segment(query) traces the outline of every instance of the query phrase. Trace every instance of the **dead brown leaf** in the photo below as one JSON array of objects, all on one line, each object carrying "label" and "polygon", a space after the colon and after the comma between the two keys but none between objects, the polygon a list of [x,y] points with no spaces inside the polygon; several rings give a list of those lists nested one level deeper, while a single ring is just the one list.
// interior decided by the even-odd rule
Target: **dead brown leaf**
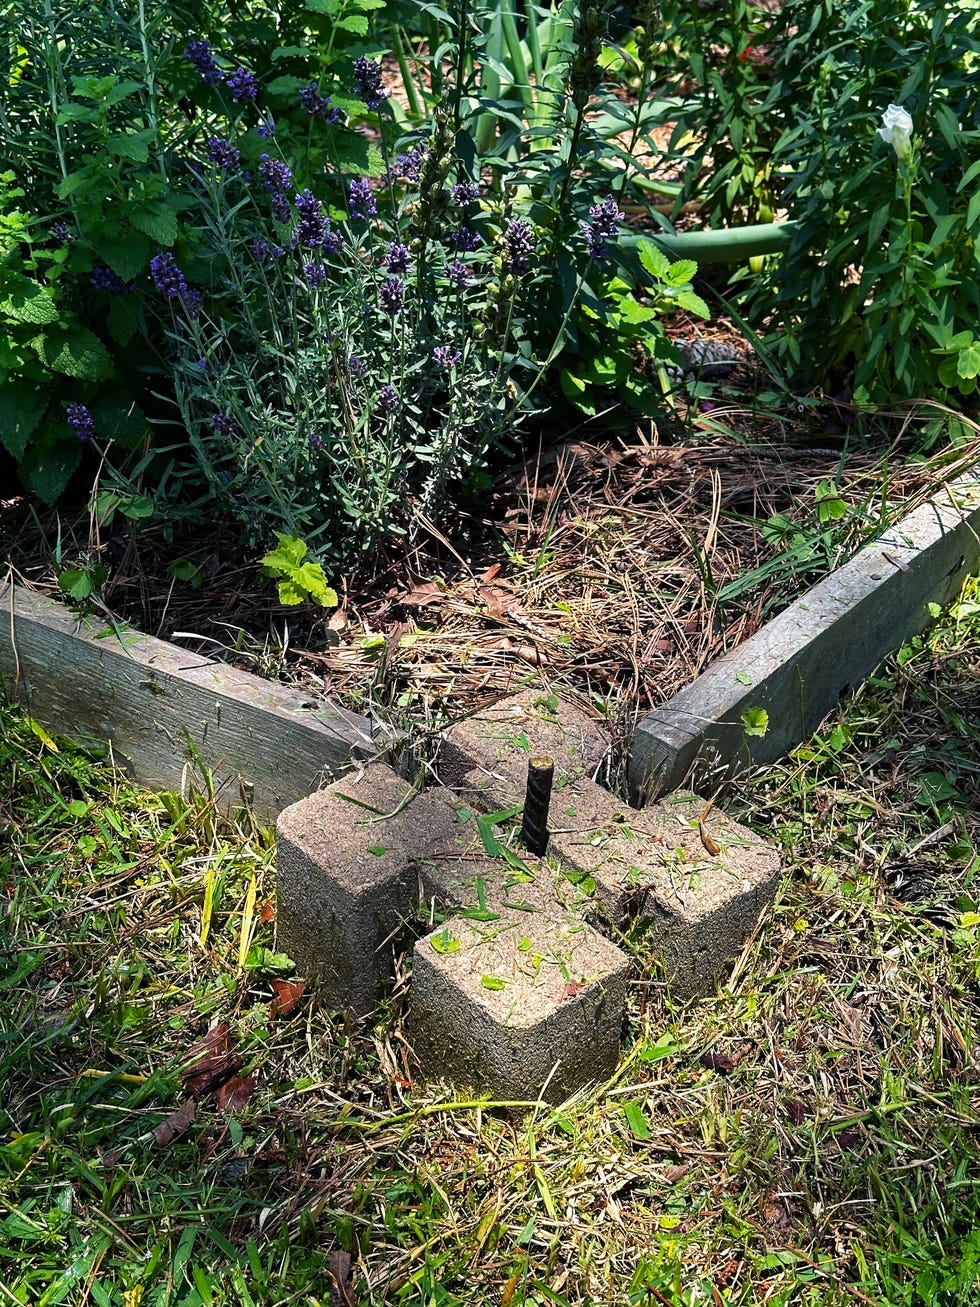
[{"label": "dead brown leaf", "polygon": [[226,1021],[213,1026],[203,1037],[188,1049],[181,1072],[185,1090],[198,1098],[213,1090],[236,1072],[241,1063],[240,1057],[232,1050],[230,1042],[230,1026]]},{"label": "dead brown leaf", "polygon": [[194,1097],[189,1097],[182,1105],[154,1130],[154,1137],[157,1145],[162,1148],[167,1146],[176,1138],[185,1132],[194,1120],[196,1109],[196,1101]]},{"label": "dead brown leaf", "polygon": [[216,1097],[216,1104],[219,1110],[230,1114],[234,1114],[243,1110],[255,1089],[257,1081],[255,1075],[243,1078],[233,1077],[225,1082],[218,1091]]},{"label": "dead brown leaf", "polygon": [[713,806],[713,800],[709,800],[705,805],[699,817],[698,824],[699,833],[703,846],[712,857],[720,855],[720,847],[707,831],[706,824],[707,819]]},{"label": "dead brown leaf", "polygon": [[275,919],[275,907],[271,899],[267,899],[261,903],[259,910],[259,920],[261,924],[267,924]]},{"label": "dead brown leaf", "polygon": [[723,1053],[717,1053],[708,1051],[700,1056],[699,1063],[706,1068],[717,1071],[722,1074],[727,1074],[735,1069],[736,1063],[731,1057]]},{"label": "dead brown leaf", "polygon": [[343,1250],[336,1250],[329,1255],[327,1268],[331,1281],[331,1295],[332,1307],[357,1307],[353,1289],[351,1270],[352,1259],[350,1254]]},{"label": "dead brown leaf", "polygon": [[441,603],[445,597],[443,590],[433,582],[426,582],[396,596],[398,602],[407,606],[425,606],[435,603]]},{"label": "dead brown leaf", "polygon": [[274,992],[274,996],[269,1008],[270,1016],[287,1016],[295,1010],[306,988],[306,981],[298,980],[292,981],[279,978],[273,978],[271,984]]},{"label": "dead brown leaf", "polygon": [[690,1164],[676,1164],[665,1167],[664,1174],[664,1179],[671,1184],[675,1183],[684,1177],[690,1169]]}]

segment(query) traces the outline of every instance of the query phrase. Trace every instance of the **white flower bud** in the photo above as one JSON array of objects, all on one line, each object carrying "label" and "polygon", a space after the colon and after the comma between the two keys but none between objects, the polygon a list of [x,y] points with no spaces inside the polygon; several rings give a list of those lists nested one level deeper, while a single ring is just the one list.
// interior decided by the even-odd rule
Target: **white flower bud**
[{"label": "white flower bud", "polygon": [[878,133],[885,142],[892,145],[899,159],[908,160],[911,156],[912,150],[911,137],[914,125],[911,115],[899,105],[889,104],[882,116],[883,126],[878,129]]}]

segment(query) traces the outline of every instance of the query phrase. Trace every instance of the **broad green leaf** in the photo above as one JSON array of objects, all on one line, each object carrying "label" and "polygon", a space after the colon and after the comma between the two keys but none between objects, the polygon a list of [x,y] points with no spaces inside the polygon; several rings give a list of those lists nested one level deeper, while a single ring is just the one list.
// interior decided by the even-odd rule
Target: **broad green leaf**
[{"label": "broad green leaf", "polygon": [[40,345],[35,347],[42,361],[53,370],[74,378],[90,380],[102,380],[113,376],[115,369],[111,358],[101,341],[91,332],[84,328],[78,327],[71,330],[56,329],[40,340]]},{"label": "broad green leaf", "polygon": [[741,719],[746,735],[761,738],[767,734],[769,719],[767,710],[755,707],[751,707],[741,714]]},{"label": "broad green leaf", "polygon": [[335,27],[364,37],[368,31],[368,23],[366,18],[361,15],[351,14],[337,20],[334,25]]},{"label": "broad green leaf", "polygon": [[689,283],[697,273],[698,266],[696,261],[688,259],[680,259],[671,264],[666,278],[672,285],[679,285]]},{"label": "broad green leaf", "polygon": [[623,1113],[632,1134],[636,1139],[645,1140],[651,1138],[651,1132],[642,1107],[637,1101],[629,1101],[623,1104]]},{"label": "broad green leaf", "polygon": [[440,954],[451,954],[459,951],[461,946],[458,938],[450,935],[447,929],[445,929],[431,937],[430,941],[433,949]]},{"label": "broad green leaf", "polygon": [[673,296],[674,303],[679,307],[704,319],[710,318],[710,309],[702,297],[692,290],[682,289]]},{"label": "broad green leaf", "polygon": [[497,977],[489,975],[482,975],[481,982],[482,987],[490,991],[499,991],[505,989],[505,981]]},{"label": "broad green leaf", "polygon": [[284,533],[276,532],[277,542],[276,548],[265,555],[260,561],[261,566],[274,570],[282,569],[293,570],[301,564],[307,553],[307,547],[304,541],[296,537],[290,537]]},{"label": "broad green leaf", "polygon": [[136,162],[146,162],[149,156],[148,147],[154,136],[153,129],[146,129],[136,133],[122,133],[109,137],[106,144],[109,151],[117,156],[129,159]]},{"label": "broad green leaf", "polygon": [[41,438],[29,442],[19,467],[19,474],[25,486],[36,494],[48,506],[53,505],[66,488],[81,459],[82,449],[81,443],[73,437],[69,439],[59,439],[49,419],[42,430]]},{"label": "broad green leaf", "polygon": [[64,570],[58,574],[58,583],[61,590],[71,598],[80,602],[86,599],[106,581],[108,574],[107,569],[101,565],[95,565],[85,568]]},{"label": "broad green leaf", "polygon": [[14,321],[35,325],[45,325],[58,321],[59,312],[48,291],[26,276],[15,274],[7,278],[6,293],[0,301],[0,316],[4,316]]},{"label": "broad green leaf", "polygon": [[32,386],[7,382],[0,392],[0,442],[11,456],[18,462],[23,458],[28,440],[38,425],[45,411],[46,399]]},{"label": "broad green leaf", "polygon": [[980,372],[980,341],[974,341],[959,352],[957,359],[957,375],[963,378],[976,378]]},{"label": "broad green leaf", "polygon": [[151,241],[143,232],[131,230],[126,231],[113,228],[95,233],[92,237],[92,242],[101,259],[127,283],[137,277],[147,265],[152,247]]},{"label": "broad green leaf", "polygon": [[175,215],[172,209],[166,206],[138,209],[129,215],[134,226],[149,237],[161,247],[171,247],[178,237],[178,227]]},{"label": "broad green leaf", "polygon": [[667,277],[670,266],[669,258],[652,241],[644,239],[638,242],[637,249],[638,256],[642,265],[647,272],[657,280],[663,280]]}]

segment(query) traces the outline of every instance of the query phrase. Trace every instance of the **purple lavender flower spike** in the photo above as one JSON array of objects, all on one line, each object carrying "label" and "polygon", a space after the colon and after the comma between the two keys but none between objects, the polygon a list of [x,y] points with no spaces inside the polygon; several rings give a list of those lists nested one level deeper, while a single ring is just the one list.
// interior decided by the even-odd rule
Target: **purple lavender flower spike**
[{"label": "purple lavender flower spike", "polygon": [[327,268],[323,263],[309,262],[303,263],[303,273],[306,281],[311,289],[316,289],[325,285],[327,278]]},{"label": "purple lavender flower spike", "polygon": [[219,434],[226,437],[232,437],[238,434],[238,430],[237,425],[232,417],[226,413],[215,413],[210,420],[212,428]]},{"label": "purple lavender flower spike", "polygon": [[150,270],[156,289],[171,300],[183,297],[188,289],[186,279],[175,261],[173,254],[169,252],[160,251],[150,260]]},{"label": "purple lavender flower spike", "polygon": [[251,104],[256,101],[258,94],[258,86],[254,76],[240,66],[225,76],[224,81],[234,100],[239,103],[246,104]]},{"label": "purple lavender flower spike", "polygon": [[275,122],[270,113],[266,112],[257,128],[259,136],[263,138],[272,138],[275,134]]},{"label": "purple lavender flower spike", "polygon": [[351,181],[349,189],[349,205],[351,216],[356,219],[367,220],[377,213],[374,196],[367,178],[360,178]]},{"label": "purple lavender flower spike", "polygon": [[468,181],[464,181],[452,186],[452,196],[455,203],[462,208],[478,200],[480,192],[478,184]]},{"label": "purple lavender flower spike", "polygon": [[358,354],[351,354],[348,360],[348,369],[351,375],[355,377],[360,377],[364,375],[366,371],[366,366],[363,359]]},{"label": "purple lavender flower spike", "polygon": [[407,274],[409,270],[409,251],[406,245],[396,242],[389,242],[384,259],[385,266],[391,274]]},{"label": "purple lavender flower spike", "polygon": [[111,269],[102,265],[96,265],[93,269],[90,281],[91,286],[95,289],[109,294],[114,297],[120,297],[133,288],[132,283],[128,285]]},{"label": "purple lavender flower spike", "polygon": [[462,291],[469,285],[472,278],[470,270],[466,265],[459,261],[455,261],[449,268],[447,274],[450,281],[458,290]]},{"label": "purple lavender flower spike", "polygon": [[323,450],[325,443],[323,436],[316,433],[310,433],[307,438],[308,443],[311,449],[315,452],[319,452]]},{"label": "purple lavender flower spike", "polygon": [[377,404],[380,411],[384,414],[389,415],[394,413],[400,406],[400,401],[398,393],[392,385],[386,384],[381,389],[378,394]]},{"label": "purple lavender flower spike", "polygon": [[334,125],[338,123],[340,118],[339,110],[333,105],[330,97],[321,95],[318,82],[311,82],[298,92],[300,101],[308,116],[318,118],[329,124]]},{"label": "purple lavender flower spike", "polygon": [[293,231],[293,237],[298,246],[310,249],[322,249],[329,235],[329,222],[319,201],[315,198],[310,190],[306,189],[295,197],[295,204],[300,217]]},{"label": "purple lavender flower spike", "polygon": [[396,180],[404,180],[417,183],[420,179],[422,166],[424,162],[426,151],[426,141],[422,141],[409,153],[396,156],[389,173],[389,181]]},{"label": "purple lavender flower spike", "polygon": [[222,79],[222,74],[213,57],[209,44],[203,40],[190,40],[183,53],[183,57],[191,61],[207,85],[217,85]]},{"label": "purple lavender flower spike", "polygon": [[390,97],[391,91],[383,85],[381,65],[362,56],[356,59],[353,65],[354,91],[369,110],[377,110],[383,101]]},{"label": "purple lavender flower spike", "polygon": [[458,252],[473,252],[482,242],[480,235],[466,226],[462,226],[459,230],[449,236],[449,245]]},{"label": "purple lavender flower spike", "polygon": [[401,277],[388,277],[380,286],[378,292],[378,298],[382,308],[388,315],[394,317],[402,311],[404,303],[405,284]]},{"label": "purple lavender flower spike", "polygon": [[432,352],[432,358],[438,366],[446,370],[450,370],[461,361],[462,355],[461,351],[455,350],[448,346],[436,346]]},{"label": "purple lavender flower spike", "polygon": [[608,241],[616,235],[618,225],[626,216],[620,211],[614,197],[610,196],[603,201],[591,207],[589,211],[589,222],[582,222],[579,227],[587,245],[587,252],[590,258],[595,260],[605,258],[608,253]]},{"label": "purple lavender flower spike", "polygon": [[250,243],[249,248],[253,258],[258,262],[262,262],[271,256],[272,249],[268,241],[260,238],[256,238]]},{"label": "purple lavender flower spike", "polygon": [[79,441],[86,442],[95,435],[94,421],[88,408],[80,403],[72,403],[67,406],[66,413],[66,421]]},{"label": "purple lavender flower spike", "polygon": [[233,172],[238,169],[240,161],[240,152],[233,144],[216,136],[211,136],[207,142],[207,159],[224,171]]},{"label": "purple lavender flower spike", "polygon": [[60,244],[64,245],[72,243],[77,240],[77,237],[64,221],[58,221],[51,225],[50,234],[51,238]]},{"label": "purple lavender flower spike", "polygon": [[534,252],[534,238],[532,225],[526,219],[514,219],[508,223],[505,237],[506,241],[509,269],[513,276],[521,277],[528,271],[530,258]]},{"label": "purple lavender flower spike", "polygon": [[204,300],[203,293],[194,288],[187,288],[180,298],[189,317],[196,320],[200,315],[203,308]]}]

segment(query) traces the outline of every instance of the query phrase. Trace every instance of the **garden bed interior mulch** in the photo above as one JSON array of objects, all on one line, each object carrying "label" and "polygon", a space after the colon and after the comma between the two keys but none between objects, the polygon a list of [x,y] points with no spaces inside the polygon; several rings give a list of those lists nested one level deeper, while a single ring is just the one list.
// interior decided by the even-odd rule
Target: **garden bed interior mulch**
[{"label": "garden bed interior mulch", "polygon": [[[698,675],[713,658],[745,641],[761,623],[854,549],[861,533],[879,521],[884,483],[891,522],[954,476],[968,458],[888,467],[879,455],[770,443],[747,446],[728,436],[703,432],[688,443],[663,444],[646,436],[565,441],[502,473],[484,522],[471,522],[462,539],[433,536],[402,557],[341,586],[342,604],[334,613],[282,607],[272,582],[261,579],[256,558],[244,559],[232,530],[213,527],[192,539],[171,539],[156,525],[131,538],[104,532],[93,538],[87,516],[76,522],[74,544],[62,526],[64,566],[98,557],[111,571],[102,597],[113,614],[144,631],[364,711],[370,707],[417,728],[437,728],[519,688],[531,674],[583,696],[628,730],[634,713],[655,708]],[[780,549],[766,542],[761,528],[772,514],[783,513],[815,533],[814,490],[819,481],[838,477],[843,499],[866,508],[829,532],[818,562],[785,566],[722,605],[717,592],[776,559]],[[52,562],[32,545],[25,502],[12,500],[0,515],[0,543],[22,581],[58,593]],[[199,587],[175,580],[165,568],[180,557],[199,566]]]}]

